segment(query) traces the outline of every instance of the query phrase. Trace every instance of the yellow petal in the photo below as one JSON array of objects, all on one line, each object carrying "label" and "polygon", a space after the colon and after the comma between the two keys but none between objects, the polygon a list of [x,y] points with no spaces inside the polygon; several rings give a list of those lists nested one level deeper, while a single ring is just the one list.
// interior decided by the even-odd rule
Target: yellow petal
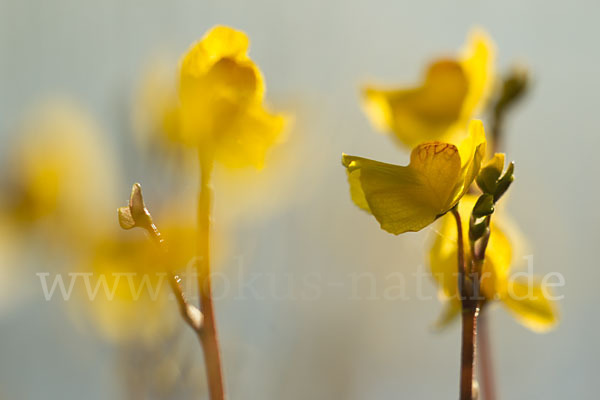
[{"label": "yellow petal", "polygon": [[498,171],[498,176],[501,176],[500,175],[504,169],[505,161],[505,154],[503,153],[495,153],[493,157],[484,165],[484,168],[488,168],[488,167],[492,168],[497,171]]},{"label": "yellow petal", "polygon": [[558,323],[558,313],[555,304],[550,300],[544,296],[544,291],[542,287],[538,282],[534,282],[530,285],[526,282],[519,280],[511,280],[502,298],[504,304],[520,323],[532,330],[538,332],[545,332],[553,328]]},{"label": "yellow petal", "polygon": [[226,166],[232,168],[239,168],[249,166],[260,168],[264,166],[265,159],[267,152],[274,144],[280,140],[285,124],[285,119],[282,115],[270,113],[260,105],[251,108],[233,117],[227,129],[215,137],[216,158]]},{"label": "yellow petal", "polygon": [[[348,181],[350,188],[350,192],[351,198],[356,205],[360,208],[370,213],[371,213],[370,209],[361,185],[360,179],[361,169],[356,169],[352,170],[349,168],[346,169]],[[348,155],[343,154],[343,164],[347,156]]]},{"label": "yellow petal", "polygon": [[469,89],[463,107],[463,117],[469,118],[480,109],[487,99],[493,86],[493,82],[495,50],[493,42],[487,33],[481,29],[474,29],[469,35],[467,44],[464,50],[461,59],[461,64],[467,77],[469,85]]},{"label": "yellow petal", "polygon": [[179,94],[180,105],[177,115],[181,140],[190,145],[199,146],[228,166],[235,168],[251,165],[259,168],[263,165],[267,149],[279,140],[284,124],[283,116],[271,114],[261,105],[264,93],[264,83],[260,71],[253,61],[247,57],[248,39],[244,33],[225,27],[216,27],[187,53],[182,62],[180,71]]},{"label": "yellow petal", "polygon": [[244,32],[225,26],[216,26],[209,31],[204,37],[190,48],[182,60],[180,71],[182,75],[186,75],[198,77],[204,74],[211,68],[213,64],[224,58],[240,61],[247,58],[246,54],[249,46],[249,40],[247,36]]},{"label": "yellow petal", "polygon": [[257,102],[262,99],[264,92],[264,84],[261,73],[255,64],[247,56],[249,41],[245,33],[223,26],[217,26],[210,31],[185,54],[181,62],[180,71],[180,90],[185,98],[187,93],[191,92],[193,96],[203,96],[207,98],[215,97],[215,91],[220,96],[238,97],[247,98],[253,97]]},{"label": "yellow petal", "polygon": [[459,63],[451,60],[442,60],[432,64],[428,69],[425,80],[421,86],[408,89],[385,90],[374,87],[366,87],[363,93],[364,107],[365,111],[377,129],[394,133],[398,139],[406,145],[412,147],[420,143],[427,141],[444,139],[461,114],[462,106],[468,90],[466,77]]},{"label": "yellow petal", "polygon": [[[180,107],[179,112],[181,135],[183,142],[193,145],[210,145],[212,139],[218,135],[230,130],[240,116],[245,114],[247,109],[260,107],[259,102],[263,90],[259,72],[251,61],[237,62],[230,59],[223,59],[213,65],[206,75],[199,78],[189,79],[184,83],[180,83]],[[206,139],[209,143],[203,143]]]},{"label": "yellow petal", "polygon": [[467,45],[460,56],[455,59],[440,59],[432,62],[427,69],[423,82],[419,85],[402,88],[388,88],[367,86],[362,93],[364,110],[377,130],[387,132],[393,132],[398,140],[404,144],[411,147],[423,142],[432,140],[449,141],[456,136],[464,134],[465,125],[485,103],[492,87],[493,77],[494,46],[486,33],[481,30],[475,30],[470,33]]},{"label": "yellow petal", "polygon": [[[440,215],[448,211],[460,171],[460,158],[456,147],[446,143],[433,142],[420,145],[412,151],[410,164],[405,167],[388,164],[358,157],[344,155],[342,161],[352,177],[358,170],[358,178],[369,209],[378,221],[383,229],[391,233],[398,234],[409,231],[419,231],[431,223]],[[356,187],[353,200],[361,207],[362,202],[356,194]],[[355,177],[350,183],[352,188]]]},{"label": "yellow petal", "polygon": [[253,62],[248,60],[242,61],[237,61],[227,58],[223,58],[214,64],[207,73],[203,81],[204,87],[201,89],[208,90],[213,94],[217,92],[219,96],[227,97],[233,99],[254,100],[257,92],[262,92],[262,84],[259,70]]},{"label": "yellow petal", "polygon": [[[429,263],[433,277],[446,297],[457,298],[458,263],[457,258],[457,232],[455,220],[452,216],[446,215],[441,219],[441,223],[436,231],[437,235],[429,253]],[[493,300],[498,293],[502,293],[505,289],[512,258],[512,245],[502,229],[501,223],[498,219],[498,215],[493,215],[491,227],[491,231],[483,267],[481,285],[482,294],[489,300]],[[461,218],[465,247],[465,255],[468,263],[471,258],[468,237],[469,221],[470,215],[478,196],[465,195],[460,202],[458,208]]]},{"label": "yellow petal", "polygon": [[481,289],[487,299],[495,299],[498,293],[502,292],[506,286],[513,258],[513,251],[511,242],[506,234],[500,214],[497,213],[492,216],[492,222],[490,228],[490,236],[485,254],[484,265],[482,269],[482,274]]},{"label": "yellow petal", "polygon": [[[442,217],[440,223],[435,231],[436,237],[428,255],[428,260],[432,276],[439,286],[440,290],[447,298],[454,299],[458,299],[457,291],[458,273],[457,242],[457,231],[454,219],[450,214]],[[463,231],[465,227],[465,223],[463,221]]]},{"label": "yellow petal", "polygon": [[479,172],[486,150],[486,142],[484,129],[482,121],[477,120],[471,120],[468,129],[469,136],[462,141],[458,148],[461,161],[461,174],[463,186],[456,192],[456,200],[460,199],[467,191]]}]

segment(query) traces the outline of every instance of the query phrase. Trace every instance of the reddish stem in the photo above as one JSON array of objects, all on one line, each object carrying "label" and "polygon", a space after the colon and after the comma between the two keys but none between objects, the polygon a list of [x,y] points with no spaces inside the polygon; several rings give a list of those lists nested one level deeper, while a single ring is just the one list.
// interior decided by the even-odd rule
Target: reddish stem
[{"label": "reddish stem", "polygon": [[479,304],[473,293],[478,293],[478,279],[476,274],[474,281],[467,278],[464,248],[464,239],[461,218],[456,206],[451,211],[455,219],[457,227],[458,281],[458,287],[462,303],[462,331],[461,354],[460,381],[460,400],[473,400],[473,391],[474,367],[476,346],[477,320],[479,309]]},{"label": "reddish stem", "polygon": [[486,309],[482,307],[480,314],[478,326],[478,347],[479,371],[481,379],[481,385],[483,400],[496,400],[496,391],[494,377],[493,360],[493,356],[491,351],[491,347],[489,331],[489,320]]},{"label": "reddish stem", "polygon": [[473,389],[474,367],[476,347],[477,318],[480,309],[476,306],[475,308],[463,308],[462,319],[462,338],[461,361],[460,394],[460,400],[473,400]]}]

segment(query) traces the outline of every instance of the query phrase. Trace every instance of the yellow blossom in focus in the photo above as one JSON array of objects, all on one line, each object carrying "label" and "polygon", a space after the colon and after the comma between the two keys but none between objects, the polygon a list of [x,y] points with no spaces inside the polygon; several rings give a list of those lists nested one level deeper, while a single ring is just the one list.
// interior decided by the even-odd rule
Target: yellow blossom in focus
[{"label": "yellow blossom in focus", "polygon": [[[540,284],[539,280],[535,279],[531,282],[521,279],[514,279],[510,275],[513,258],[513,246],[504,229],[501,214],[495,212],[490,228],[490,236],[485,255],[481,278],[481,295],[488,301],[498,300],[525,326],[537,332],[544,332],[554,327],[559,320],[555,304],[543,295],[550,292]],[[439,286],[441,296],[444,300],[446,308],[439,324],[444,325],[460,314],[461,306],[458,294],[457,233],[455,219],[446,215],[440,222],[438,233],[429,253],[429,262],[432,274]],[[478,196],[465,195],[459,204],[458,209],[462,218],[466,263],[470,265],[471,255],[468,236],[469,222],[470,216]]]},{"label": "yellow blossom in focus", "polygon": [[[280,140],[285,122],[283,116],[269,112],[263,103],[264,99],[265,87],[262,75],[256,64],[247,56],[249,40],[245,33],[223,26],[217,26],[212,29],[184,55],[180,63],[176,97],[168,90],[154,88],[153,93],[163,92],[160,101],[149,99],[152,105],[148,107],[162,110],[155,122],[164,131],[168,138],[200,149],[202,153],[214,158],[229,167],[236,168],[248,166],[262,168],[268,148]],[[157,81],[149,80],[150,84],[155,85]]]},{"label": "yellow blossom in focus", "polygon": [[376,128],[381,131],[393,133],[400,142],[411,148],[422,142],[435,140],[455,142],[455,136],[462,136],[468,122],[485,103],[492,85],[493,73],[494,46],[486,33],[481,30],[475,30],[470,33],[466,47],[456,59],[445,58],[433,61],[427,69],[423,83],[415,87],[392,89],[367,85],[363,91],[363,102],[365,111]]},{"label": "yellow blossom in focus", "polygon": [[394,234],[398,234],[410,231],[419,231],[430,224],[457,204],[460,199],[467,191],[477,175],[485,153],[486,143],[482,121],[473,120],[469,126],[469,136],[457,147],[449,143],[429,142],[419,145],[412,152],[409,166],[398,166],[353,156],[344,155],[342,161],[347,170],[351,196],[356,205],[373,215],[380,224],[382,229]]}]

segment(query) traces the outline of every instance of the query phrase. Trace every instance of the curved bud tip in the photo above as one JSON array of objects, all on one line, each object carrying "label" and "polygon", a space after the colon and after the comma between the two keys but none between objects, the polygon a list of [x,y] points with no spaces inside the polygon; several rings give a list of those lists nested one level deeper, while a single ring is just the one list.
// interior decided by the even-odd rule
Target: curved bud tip
[{"label": "curved bud tip", "polygon": [[142,195],[141,186],[139,183],[134,183],[131,193],[129,202],[129,206],[132,210],[132,212],[142,212],[145,207]]},{"label": "curved bud tip", "polygon": [[130,229],[134,227],[141,227],[147,229],[152,225],[152,218],[145,206],[141,190],[141,187],[139,183],[135,183],[132,188],[128,206],[118,208],[119,225],[124,229]]}]

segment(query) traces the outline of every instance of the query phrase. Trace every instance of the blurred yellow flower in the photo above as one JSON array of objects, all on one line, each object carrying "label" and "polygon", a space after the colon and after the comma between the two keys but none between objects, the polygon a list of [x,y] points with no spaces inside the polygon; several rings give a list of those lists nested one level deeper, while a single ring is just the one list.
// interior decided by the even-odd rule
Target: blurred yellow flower
[{"label": "blurred yellow flower", "polygon": [[[166,213],[160,219],[165,225],[163,232],[170,241],[171,251],[167,262],[148,239],[141,234],[135,237],[122,233],[115,221],[115,205],[119,203],[114,195],[119,176],[103,133],[91,117],[75,103],[64,100],[51,100],[43,104],[28,115],[13,147],[8,167],[3,172],[0,211],[1,235],[25,242],[31,238],[23,228],[39,229],[44,243],[67,254],[71,262],[52,272],[59,273],[66,287],[70,287],[69,279],[74,279],[74,293],[80,296],[77,301],[66,302],[66,307],[74,307],[75,323],[92,322],[92,332],[113,340],[140,340],[147,343],[169,333],[179,316],[174,302],[167,303],[169,290],[166,276],[160,277],[167,266],[182,271],[194,256],[196,229],[185,225],[191,221],[172,212]],[[157,291],[160,279],[164,279],[163,290]],[[8,265],[0,260],[0,271]],[[25,245],[6,241],[10,246]],[[10,258],[11,264],[19,261]]]},{"label": "blurred yellow flower", "polygon": [[[90,280],[92,291],[97,288],[95,295],[90,296],[90,288],[79,284],[79,294],[82,298],[83,311],[91,322],[94,331],[107,339],[117,341],[142,341],[145,345],[150,345],[170,334],[181,321],[174,300],[169,297],[170,291],[167,274],[168,269],[185,272],[187,266],[194,258],[196,236],[194,227],[172,226],[162,232],[169,241],[169,255],[166,255],[140,232],[136,235],[117,231],[111,236],[95,243],[87,260],[83,259],[82,272],[92,272]],[[187,281],[194,283],[194,279],[188,277]]]},{"label": "blurred yellow flower", "polygon": [[454,142],[455,137],[464,133],[467,123],[484,104],[492,85],[493,72],[494,46],[486,33],[481,30],[473,30],[470,34],[466,47],[457,59],[440,59],[431,63],[427,69],[423,83],[415,87],[395,89],[380,88],[370,85],[363,89],[363,102],[365,111],[373,124],[378,130],[393,133],[400,142],[411,148],[422,142],[436,140],[449,141]]},{"label": "blurred yellow flower", "polygon": [[[255,218],[270,215],[293,202],[303,201],[306,191],[299,195],[292,190],[300,181],[314,179],[307,175],[306,157],[315,157],[313,147],[319,144],[306,135],[285,135],[285,140],[268,152],[265,162],[270,168],[215,168],[214,177],[220,195],[214,211],[220,222],[219,226],[227,225],[233,222],[238,223],[241,218]],[[177,110],[177,95],[175,65],[171,65],[168,58],[163,56],[155,56],[148,64],[143,73],[134,98],[133,109],[133,128],[138,146],[153,162],[160,161],[163,169],[173,176],[171,182],[189,198],[191,207],[195,207],[197,193],[189,188],[188,179],[195,179],[197,172],[197,156],[193,149],[178,142],[177,122],[173,112]],[[292,125],[293,117],[286,114],[284,118],[286,127]],[[301,106],[292,100],[292,107],[302,113]],[[311,174],[321,170],[313,164],[310,170]],[[301,118],[304,122],[311,119]],[[294,130],[299,128],[294,124]]]},{"label": "blurred yellow flower", "polygon": [[[503,228],[501,213],[495,213],[490,228],[490,236],[482,269],[481,282],[481,295],[488,301],[498,300],[525,326],[535,331],[540,332],[546,331],[555,326],[558,321],[558,316],[555,304],[544,295],[546,288],[544,290],[537,279],[533,283],[511,278],[510,274],[513,257],[513,247]],[[445,311],[440,323],[444,325],[460,314],[461,306],[458,294],[457,241],[457,232],[455,220],[448,216],[441,219],[438,233],[429,253],[429,263],[432,274],[440,288],[440,293],[445,302]],[[470,195],[465,195],[459,204],[458,208],[463,225],[464,243],[468,243],[469,218],[478,196]],[[465,254],[467,265],[471,262],[470,246],[465,246]]]},{"label": "blurred yellow flower", "polygon": [[[249,44],[248,38],[244,33],[225,26],[217,26],[212,29],[184,55],[179,68],[179,80],[175,96],[168,90],[154,88],[153,93],[162,92],[163,97],[158,101],[151,99],[152,104],[151,108],[163,110],[155,122],[165,132],[168,138],[191,146],[200,148],[202,152],[233,168],[252,166],[259,168],[263,166],[267,150],[281,138],[285,122],[283,116],[270,113],[263,104],[265,89],[263,78],[257,66],[247,55]],[[150,80],[149,84],[155,85],[156,81]]]},{"label": "blurred yellow flower", "polygon": [[122,236],[115,239],[108,238],[96,244],[85,267],[86,271],[92,273],[89,279],[91,288],[98,288],[97,292],[91,296],[89,290],[86,286],[78,284],[79,294],[82,298],[78,305],[92,324],[92,331],[109,340],[120,341],[139,340],[148,345],[172,331],[179,316],[174,305],[168,302],[169,289],[163,266],[157,261],[159,254],[144,236],[126,241]]},{"label": "blurred yellow flower", "polygon": [[412,151],[409,166],[398,166],[353,156],[343,155],[342,162],[347,169],[351,196],[356,205],[373,215],[380,224],[382,229],[394,234],[398,234],[410,231],[418,231],[429,225],[456,205],[462,196],[466,193],[478,172],[485,153],[486,143],[482,121],[473,120],[469,126],[469,137],[464,140],[458,148],[452,144],[439,142],[429,142],[419,145]]},{"label": "blurred yellow flower", "polygon": [[2,177],[5,187],[2,194],[5,212],[13,216],[21,226],[33,223],[47,223],[53,238],[63,235],[68,235],[72,246],[110,229],[110,223],[106,217],[112,210],[115,182],[114,161],[109,152],[101,132],[91,117],[72,102],[63,100],[52,100],[43,104],[28,115],[18,135],[9,159],[9,165]]}]

